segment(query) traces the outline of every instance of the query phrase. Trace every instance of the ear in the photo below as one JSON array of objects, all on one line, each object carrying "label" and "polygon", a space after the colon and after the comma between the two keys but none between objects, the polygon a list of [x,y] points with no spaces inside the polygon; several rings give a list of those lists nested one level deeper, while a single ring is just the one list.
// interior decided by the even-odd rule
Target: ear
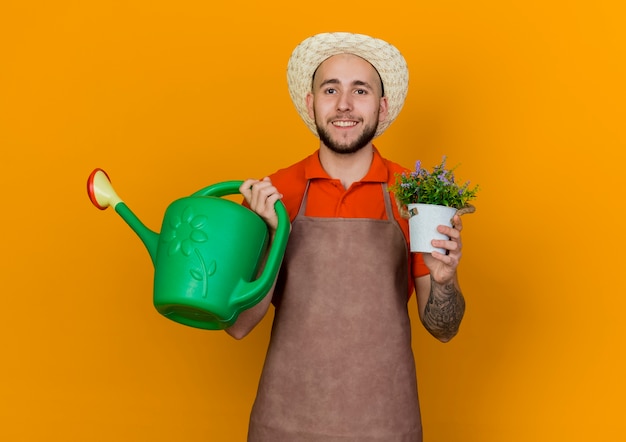
[{"label": "ear", "polygon": [[384,96],[380,98],[379,109],[379,122],[382,122],[386,120],[388,113],[388,101],[386,96]]},{"label": "ear", "polygon": [[313,110],[314,98],[312,92],[308,92],[305,98],[306,102],[307,110],[309,117],[314,120],[315,119],[314,108]]}]

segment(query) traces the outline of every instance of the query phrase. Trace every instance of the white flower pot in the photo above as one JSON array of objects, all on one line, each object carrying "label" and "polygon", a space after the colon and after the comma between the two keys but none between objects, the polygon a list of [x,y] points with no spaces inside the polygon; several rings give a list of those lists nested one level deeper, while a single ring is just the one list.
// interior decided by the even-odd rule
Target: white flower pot
[{"label": "white flower pot", "polygon": [[416,208],[417,213],[409,217],[410,247],[411,252],[415,252],[430,253],[434,251],[445,253],[446,249],[437,248],[433,247],[431,243],[432,239],[443,240],[448,240],[449,237],[437,231],[437,226],[442,225],[452,227],[452,219],[457,211],[455,208],[437,205],[425,204],[408,204],[407,207],[410,214],[414,213]]}]

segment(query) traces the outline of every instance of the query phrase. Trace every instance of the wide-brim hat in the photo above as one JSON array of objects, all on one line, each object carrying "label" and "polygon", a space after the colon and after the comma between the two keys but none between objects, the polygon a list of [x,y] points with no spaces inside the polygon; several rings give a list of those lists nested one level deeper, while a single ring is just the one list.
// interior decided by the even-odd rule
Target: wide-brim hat
[{"label": "wide-brim hat", "polygon": [[383,40],[360,34],[339,32],[335,33],[324,33],[312,36],[301,42],[293,51],[287,66],[287,77],[290,96],[298,112],[307,126],[315,135],[319,138],[315,122],[308,114],[305,97],[312,89],[312,81],[314,73],[323,61],[334,55],[345,53],[354,54],[368,61],[378,72],[383,84],[384,92],[388,102],[388,113],[385,121],[380,122],[375,136],[382,134],[396,118],[403,106],[408,88],[408,68],[404,58],[397,48]]}]

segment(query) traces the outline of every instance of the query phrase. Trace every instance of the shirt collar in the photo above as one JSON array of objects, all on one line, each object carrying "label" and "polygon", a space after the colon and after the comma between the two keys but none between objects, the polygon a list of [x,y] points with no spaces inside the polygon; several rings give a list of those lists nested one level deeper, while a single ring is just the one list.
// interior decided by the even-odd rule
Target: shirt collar
[{"label": "shirt collar", "polygon": [[[372,182],[383,183],[388,181],[388,170],[381,155],[375,146],[373,149],[373,159],[369,171],[361,180],[361,182]],[[319,159],[319,149],[305,160],[305,176],[307,180],[316,179],[332,179],[323,168]]]}]

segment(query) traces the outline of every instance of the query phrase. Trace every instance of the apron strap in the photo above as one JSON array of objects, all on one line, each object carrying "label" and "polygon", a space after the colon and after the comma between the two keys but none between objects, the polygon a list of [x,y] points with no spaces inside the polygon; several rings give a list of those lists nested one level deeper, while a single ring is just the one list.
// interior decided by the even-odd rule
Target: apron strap
[{"label": "apron strap", "polygon": [[297,216],[298,217],[304,216],[307,203],[309,184],[310,186],[310,180],[307,180],[307,182],[301,203],[299,209]]},{"label": "apron strap", "polygon": [[382,187],[385,205],[387,218],[390,221],[395,221],[395,219],[392,208],[390,194],[388,190],[388,187],[386,182],[382,183]]}]

